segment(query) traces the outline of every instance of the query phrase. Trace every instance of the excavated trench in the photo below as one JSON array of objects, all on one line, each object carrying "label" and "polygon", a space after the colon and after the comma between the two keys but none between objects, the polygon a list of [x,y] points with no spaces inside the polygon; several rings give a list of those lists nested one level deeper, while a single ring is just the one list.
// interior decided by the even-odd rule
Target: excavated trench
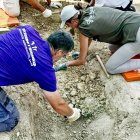
[{"label": "excavated trench", "polygon": [[[99,43],[95,44],[94,41],[89,50],[86,65],[84,66],[70,68],[66,71],[57,72],[56,74],[58,82],[58,88],[61,94],[66,101],[73,104],[78,107],[82,110],[82,116],[77,122],[70,124],[61,116],[55,113],[51,107],[43,98],[42,91],[36,83],[32,83],[23,85],[15,86],[3,87],[8,93],[11,98],[15,101],[20,112],[20,122],[14,131],[10,133],[0,133],[0,140],[140,140],[140,120],[139,122],[140,115],[140,82],[135,82],[127,83],[121,75],[112,75],[108,79],[102,70],[95,56],[95,52],[98,52],[100,56],[104,63],[106,62],[110,55],[107,47],[108,45],[103,43]],[[41,16],[36,16],[37,12],[36,10],[31,9],[31,7],[26,4],[22,3],[21,7],[21,15],[19,18],[22,24],[20,25],[29,24],[35,27],[40,33],[43,38],[44,38],[54,31],[58,30],[60,20],[58,15],[54,15],[52,18],[45,19]],[[75,43],[75,47],[73,51],[79,51],[79,46],[77,34],[74,37]],[[61,59],[58,63],[61,63],[71,59],[71,53],[65,58]]]}]

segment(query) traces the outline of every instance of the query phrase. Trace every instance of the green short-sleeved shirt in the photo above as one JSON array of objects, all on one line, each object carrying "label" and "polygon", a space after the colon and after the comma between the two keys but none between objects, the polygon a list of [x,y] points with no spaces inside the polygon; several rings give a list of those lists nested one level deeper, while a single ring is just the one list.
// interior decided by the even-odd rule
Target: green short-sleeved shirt
[{"label": "green short-sleeved shirt", "polygon": [[103,7],[90,7],[84,11],[82,11],[82,15],[80,19],[79,31],[86,36],[90,38],[96,39],[101,42],[104,42],[114,44],[124,44],[128,42],[134,42],[136,39],[136,35],[138,30],[140,26],[140,14],[134,12],[122,11],[111,8]]}]

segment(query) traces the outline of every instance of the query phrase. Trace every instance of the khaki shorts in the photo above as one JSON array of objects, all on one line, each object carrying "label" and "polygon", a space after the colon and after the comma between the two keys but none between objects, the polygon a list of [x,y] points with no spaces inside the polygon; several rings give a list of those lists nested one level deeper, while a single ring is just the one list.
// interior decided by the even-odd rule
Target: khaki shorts
[{"label": "khaki shorts", "polygon": [[2,9],[10,16],[14,17],[19,15],[20,13],[20,9],[19,0],[3,0],[3,5]]}]

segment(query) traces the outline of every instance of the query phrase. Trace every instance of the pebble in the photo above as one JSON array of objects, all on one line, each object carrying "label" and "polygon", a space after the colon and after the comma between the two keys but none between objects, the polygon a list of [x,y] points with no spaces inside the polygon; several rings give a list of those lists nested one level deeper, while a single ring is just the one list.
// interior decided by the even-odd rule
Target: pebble
[{"label": "pebble", "polygon": [[20,133],[21,132],[17,132],[17,137],[19,137]]},{"label": "pebble", "polygon": [[70,94],[71,96],[75,96],[77,94],[76,90],[73,90]]},{"label": "pebble", "polygon": [[79,90],[83,90],[84,88],[84,84],[83,83],[79,83],[78,82],[77,87]]}]

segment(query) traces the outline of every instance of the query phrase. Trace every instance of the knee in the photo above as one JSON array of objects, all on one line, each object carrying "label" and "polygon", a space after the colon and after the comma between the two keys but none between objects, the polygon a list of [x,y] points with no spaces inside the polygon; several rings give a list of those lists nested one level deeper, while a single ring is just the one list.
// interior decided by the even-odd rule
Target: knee
[{"label": "knee", "polygon": [[2,122],[0,122],[0,132],[9,132],[13,130],[17,125],[19,121],[19,118],[8,118],[8,119]]},{"label": "knee", "polygon": [[13,113],[9,115],[9,119],[4,122],[7,124],[7,131],[10,131],[14,129],[17,125],[19,121],[19,114],[18,110],[14,110],[14,112]]},{"label": "knee", "polygon": [[12,120],[11,118],[7,124],[7,128],[6,131],[10,132],[11,131],[16,127],[19,121],[19,118],[13,118]]},{"label": "knee", "polygon": [[18,109],[16,107],[15,105],[13,110],[9,115],[8,121],[7,119],[5,122],[7,125],[7,131],[10,131],[14,129],[17,125],[19,121],[19,117],[20,118]]},{"label": "knee", "polygon": [[105,65],[107,72],[111,74],[115,74],[115,72],[113,68],[111,66],[111,64],[110,66],[107,62]]}]

